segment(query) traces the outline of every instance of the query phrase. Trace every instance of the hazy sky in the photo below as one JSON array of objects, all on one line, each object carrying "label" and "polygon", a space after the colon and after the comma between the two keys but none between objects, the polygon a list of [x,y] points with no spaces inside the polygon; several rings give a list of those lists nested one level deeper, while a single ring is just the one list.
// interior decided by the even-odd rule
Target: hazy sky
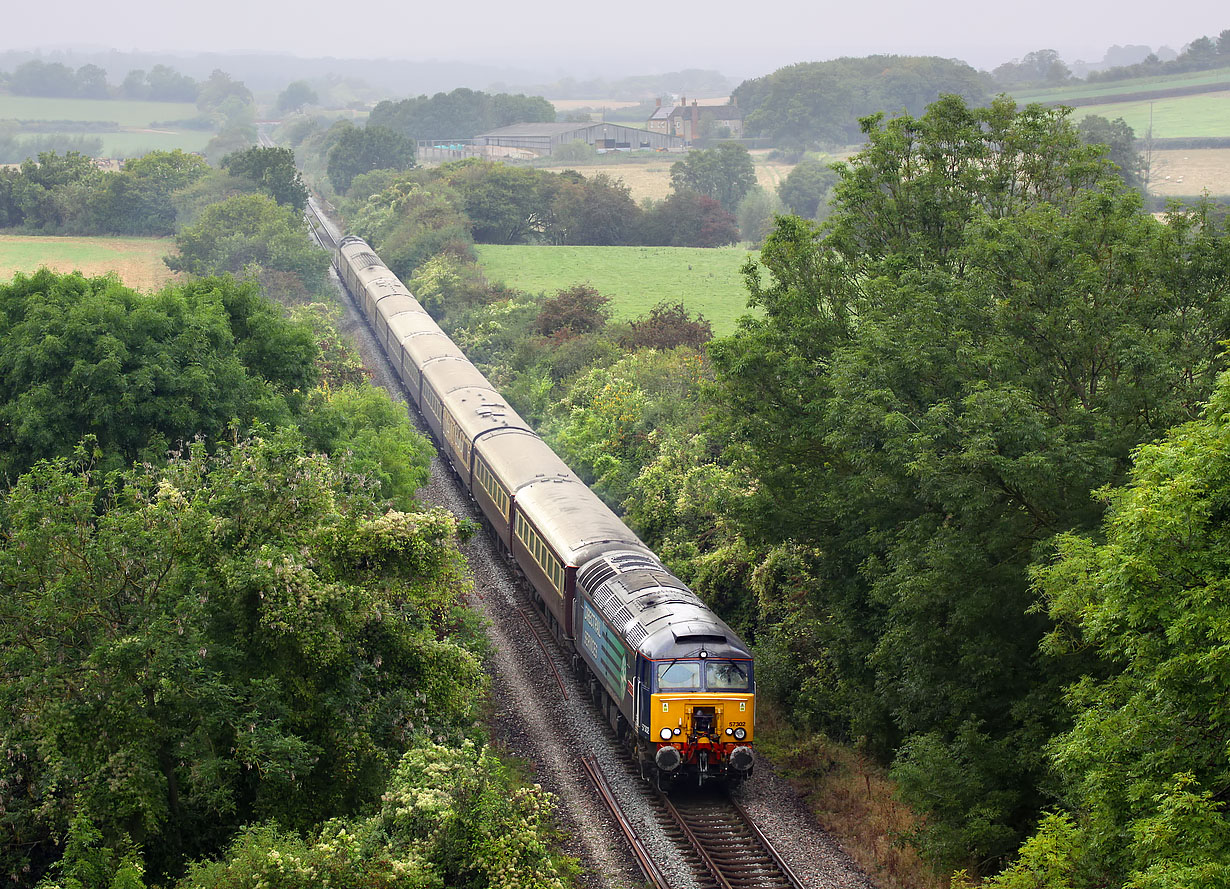
[{"label": "hazy sky", "polygon": [[353,0],[337,3],[318,0],[218,0],[192,4],[150,0],[102,3],[97,0],[57,0],[42,7],[43,14],[5,14],[0,32],[0,49],[76,46],[185,52],[247,50],[283,52],[306,56],[484,59],[539,70],[618,73],[674,71],[684,67],[715,68],[733,76],[763,73],[790,62],[883,52],[958,56],[983,69],[1038,48],[1056,48],[1066,60],[1098,61],[1109,44],[1168,45],[1177,50],[1193,37],[1230,28],[1230,7],[1222,0],[1186,0],[1177,4],[1124,0],[1035,0],[1013,4],[984,0],[938,0],[926,3],[907,0],[777,0],[773,2],[716,0],[581,2],[577,0],[430,2],[399,0]]}]

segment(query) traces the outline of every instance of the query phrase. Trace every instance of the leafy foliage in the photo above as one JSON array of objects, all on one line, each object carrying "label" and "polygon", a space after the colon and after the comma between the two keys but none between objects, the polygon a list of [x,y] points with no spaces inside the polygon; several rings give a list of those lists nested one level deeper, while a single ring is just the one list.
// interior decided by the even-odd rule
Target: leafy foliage
[{"label": "leafy foliage", "polygon": [[735,143],[722,143],[714,148],[689,151],[684,159],[673,163],[670,170],[672,187],[677,191],[692,191],[716,200],[726,211],[733,213],[741,200],[756,184],[755,169],[747,149]]},{"label": "leafy foliage", "polygon": [[1,700],[14,718],[0,734],[6,788],[5,871],[19,874],[23,861],[45,864],[59,834],[78,813],[86,813],[111,843],[126,835],[142,845],[153,873],[171,873],[183,856],[209,851],[247,820],[266,817],[297,828],[350,812],[379,791],[411,738],[457,732],[471,721],[483,674],[475,657],[447,637],[451,611],[465,585],[454,517],[441,513],[381,512],[365,479],[337,461],[309,454],[292,431],[240,443],[211,457],[200,446],[162,470],[139,469],[104,480],[85,463],[41,463],[0,500],[0,571],[6,591],[0,628]]},{"label": "leafy foliage", "polygon": [[240,194],[207,207],[195,223],[183,229],[176,237],[177,255],[167,257],[166,263],[171,269],[204,276],[231,273],[244,273],[260,277],[267,283],[278,282],[279,288],[290,290],[294,298],[302,300],[324,287],[329,262],[327,254],[308,239],[306,221],[292,208],[279,206],[273,199],[262,194]]},{"label": "leafy foliage", "polygon": [[907,799],[930,815],[920,846],[945,866],[1004,855],[1040,807],[1045,763],[1038,750],[1062,724],[1059,687],[1071,662],[1041,664],[1035,652],[1049,625],[1033,606],[1028,569],[1056,533],[1095,527],[1101,513],[1089,492],[1123,480],[1133,447],[1194,416],[1221,365],[1217,344],[1230,328],[1226,238],[1199,211],[1156,222],[1060,113],[997,102],[982,110],[945,97],[922,118],[864,121],[870,145],[840,170],[833,216],[823,231],[796,217],[783,217],[747,273],[751,300],[764,314],[743,320],[739,336],[712,343],[722,435],[737,443],[731,456],[752,481],[735,514],[744,535],[763,548],[793,543],[824,553],[808,586],[766,586],[758,604],[769,620],[757,633],[789,658],[788,676],[818,670],[828,687],[784,690],[794,712],[892,758]]},{"label": "leafy foliage", "polygon": [[288,206],[301,213],[306,206],[308,193],[297,170],[293,149],[254,146],[243,151],[230,155],[223,159],[221,166],[234,176],[244,178],[255,187],[276,200],[278,204]]},{"label": "leafy foliage", "polygon": [[459,87],[449,93],[439,93],[430,97],[424,95],[395,102],[387,100],[378,103],[371,113],[368,125],[388,128],[413,140],[469,139],[483,132],[517,123],[555,121],[555,109],[548,101],[540,97],[504,94],[490,94]]},{"label": "leafy foliage", "polygon": [[732,93],[746,113],[745,127],[749,135],[769,136],[776,144],[802,148],[852,144],[860,139],[859,118],[879,112],[921,114],[927,105],[945,94],[954,94],[974,103],[987,97],[985,88],[976,70],[961,61],[931,57],[887,56],[882,55],[789,65],[761,78],[745,81]]},{"label": "leafy foliage", "polygon": [[0,171],[0,224],[51,233],[162,235],[173,233],[176,219],[172,197],[202,179],[208,168],[202,159],[178,150],[170,152],[150,152],[142,157],[127,161],[122,171],[109,173],[98,170],[90,159],[75,151],[39,153],[37,160],[25,160],[17,170]]},{"label": "leafy foliage", "polygon": [[149,296],[140,295],[111,279],[55,274],[45,270],[28,277],[20,275],[0,290],[0,312],[4,318],[0,369],[0,474],[11,480],[43,457],[68,456],[78,437],[91,433],[105,451],[108,466],[125,466],[136,460],[160,460],[168,447],[203,435],[215,441],[236,421],[245,429],[257,422],[276,424],[291,419],[296,390],[305,391],[314,383],[316,346],[306,328],[281,320],[276,309],[261,299],[253,285],[211,278]]},{"label": "leafy foliage", "polygon": [[398,886],[410,889],[442,889],[446,887],[487,887],[505,889],[528,886],[558,889],[571,885],[574,863],[551,854],[543,840],[551,831],[550,810],[551,798],[537,787],[524,787],[490,751],[467,741],[455,748],[422,741],[404,755],[376,814],[363,820],[327,823],[308,841],[266,825],[241,834],[224,860],[198,865],[180,885],[181,889],[230,889],[258,884],[288,888],[328,885]]},{"label": "leafy foliage", "polygon": [[379,169],[404,170],[414,165],[415,145],[413,141],[385,127],[370,124],[362,129],[349,126],[342,129],[328,151],[328,176],[334,187],[341,193],[347,192],[354,178],[360,174]]}]

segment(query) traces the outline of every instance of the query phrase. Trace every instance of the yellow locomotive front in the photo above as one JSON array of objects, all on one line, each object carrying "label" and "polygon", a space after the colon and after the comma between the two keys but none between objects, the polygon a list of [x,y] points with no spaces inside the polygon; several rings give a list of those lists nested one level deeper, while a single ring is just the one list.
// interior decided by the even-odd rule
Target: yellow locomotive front
[{"label": "yellow locomotive front", "polygon": [[649,710],[649,738],[656,748],[653,759],[658,772],[672,778],[695,774],[699,784],[714,776],[738,779],[751,774],[754,759],[752,751],[755,700],[751,659],[711,656],[703,648],[695,657],[651,661],[653,679]]}]

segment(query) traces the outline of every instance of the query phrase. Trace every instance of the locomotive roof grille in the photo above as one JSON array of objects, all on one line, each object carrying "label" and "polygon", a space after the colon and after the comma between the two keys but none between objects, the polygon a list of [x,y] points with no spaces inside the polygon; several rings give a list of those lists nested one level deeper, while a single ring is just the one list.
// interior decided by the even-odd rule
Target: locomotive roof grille
[{"label": "locomotive roof grille", "polygon": [[600,560],[578,573],[578,580],[583,587],[592,594],[618,572],[605,560]]}]

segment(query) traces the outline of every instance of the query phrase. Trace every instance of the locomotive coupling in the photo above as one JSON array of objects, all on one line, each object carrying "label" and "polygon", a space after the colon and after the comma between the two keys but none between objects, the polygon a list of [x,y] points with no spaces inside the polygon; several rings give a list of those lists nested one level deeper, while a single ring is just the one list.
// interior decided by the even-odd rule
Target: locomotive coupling
[{"label": "locomotive coupling", "polygon": [[[655,758],[655,762],[659,770],[666,772],[671,772],[678,768],[682,762],[682,758],[679,751],[676,747],[667,745],[659,748]],[[747,750],[750,757],[750,749],[746,748],[739,748],[739,749]]]},{"label": "locomotive coupling", "polygon": [[752,749],[747,746],[740,746],[732,750],[728,758],[730,767],[737,771],[742,772],[748,771],[752,768],[754,761],[754,757]]}]

